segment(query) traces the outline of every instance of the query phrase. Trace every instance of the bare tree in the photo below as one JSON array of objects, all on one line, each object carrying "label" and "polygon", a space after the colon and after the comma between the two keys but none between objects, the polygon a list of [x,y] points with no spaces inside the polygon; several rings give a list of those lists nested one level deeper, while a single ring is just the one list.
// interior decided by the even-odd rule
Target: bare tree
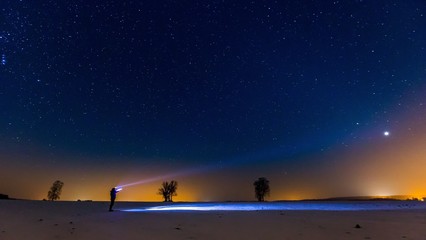
[{"label": "bare tree", "polygon": [[58,180],[54,182],[50,189],[48,193],[48,200],[55,201],[60,199],[60,197],[64,183]]},{"label": "bare tree", "polygon": [[159,188],[158,193],[160,196],[161,194],[165,202],[169,201],[168,200],[168,189],[167,191],[169,183],[167,182],[163,182],[161,188]]},{"label": "bare tree", "polygon": [[255,196],[258,201],[264,201],[265,195],[268,195],[269,197],[270,192],[269,181],[265,177],[261,177],[252,184],[255,186]]},{"label": "bare tree", "polygon": [[172,202],[173,200],[173,196],[177,196],[177,192],[176,194],[178,184],[176,181],[172,180],[170,183],[166,181],[167,182],[163,182],[161,188],[159,188],[158,193],[160,196],[161,194],[165,202]]}]

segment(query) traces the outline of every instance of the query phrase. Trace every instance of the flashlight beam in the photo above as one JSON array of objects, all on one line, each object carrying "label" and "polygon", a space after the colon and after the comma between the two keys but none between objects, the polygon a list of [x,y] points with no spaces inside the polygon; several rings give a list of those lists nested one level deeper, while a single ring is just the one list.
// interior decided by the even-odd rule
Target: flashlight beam
[{"label": "flashlight beam", "polygon": [[184,175],[192,174],[204,171],[208,170],[207,169],[206,167],[199,167],[201,168],[196,168],[184,170],[182,171],[169,174],[160,176],[158,176],[151,178],[142,180],[135,182],[130,183],[117,186],[119,187],[117,188],[122,188],[127,187],[154,182],[172,178]]},{"label": "flashlight beam", "polygon": [[[288,159],[299,154],[308,150],[312,150],[316,145],[312,142],[302,141],[294,145],[298,147],[297,148],[293,146],[277,146],[246,154],[223,160],[201,167],[188,169],[164,175],[138,181],[126,184],[120,185],[118,186],[121,188],[127,187],[154,182],[186,175],[198,174],[209,171],[216,170],[220,168],[227,167],[235,167],[252,162],[259,161],[265,159],[273,159],[277,160]],[[221,162],[225,164],[218,165],[217,162]],[[327,142],[325,138],[323,142]]]}]

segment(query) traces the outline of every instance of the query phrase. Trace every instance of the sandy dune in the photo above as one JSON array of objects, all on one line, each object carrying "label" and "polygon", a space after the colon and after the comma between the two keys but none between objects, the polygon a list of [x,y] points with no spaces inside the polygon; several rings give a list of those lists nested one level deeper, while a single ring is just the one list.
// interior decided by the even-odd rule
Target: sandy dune
[{"label": "sandy dune", "polygon": [[[245,239],[353,239],[426,239],[426,204],[421,202],[373,202],[367,204],[380,210],[346,210],[342,211],[328,210],[288,210],[248,211],[151,211],[131,212],[123,211],[130,209],[144,209],[165,204],[151,203],[128,203],[116,202],[116,211],[108,213],[108,202],[54,202],[1,200],[0,205],[0,240],[7,240],[20,239],[24,240],[41,239],[51,240],[58,239],[167,239]],[[359,206],[366,203],[353,202],[343,204]],[[303,203],[312,206],[319,203]],[[337,203],[325,203],[331,206]],[[354,228],[358,223],[361,228]]]}]

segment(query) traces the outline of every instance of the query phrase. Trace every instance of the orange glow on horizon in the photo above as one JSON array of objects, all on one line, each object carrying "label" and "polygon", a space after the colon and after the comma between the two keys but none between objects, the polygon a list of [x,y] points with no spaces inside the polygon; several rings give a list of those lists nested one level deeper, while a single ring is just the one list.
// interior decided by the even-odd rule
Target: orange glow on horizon
[{"label": "orange glow on horizon", "polygon": [[[179,184],[175,201],[255,201],[252,182],[258,177],[265,176],[271,181],[271,196],[266,200],[294,200],[348,196],[412,196],[416,198],[426,197],[426,123],[418,114],[414,113],[403,120],[398,127],[392,129],[392,134],[384,139],[379,132],[378,137],[359,142],[347,148],[341,147],[312,156],[312,160],[303,159],[303,165],[294,159],[271,163],[259,163],[255,170],[241,167],[190,175],[184,175],[171,179],[164,179],[126,188],[117,196],[117,201],[163,201],[157,193],[162,181],[177,180]],[[120,161],[107,160],[90,162],[86,159],[78,159],[80,165],[71,164],[77,160],[61,156],[53,157],[37,152],[32,155],[27,153],[4,154],[0,156],[2,167],[0,171],[0,193],[17,198],[41,200],[47,197],[47,193],[54,180],[62,180],[64,184],[61,200],[78,200],[109,201],[109,190],[119,184],[165,176],[179,169],[189,168],[190,166],[179,165],[145,164],[129,163],[125,164],[111,163]],[[161,162],[153,158],[152,162]]]}]

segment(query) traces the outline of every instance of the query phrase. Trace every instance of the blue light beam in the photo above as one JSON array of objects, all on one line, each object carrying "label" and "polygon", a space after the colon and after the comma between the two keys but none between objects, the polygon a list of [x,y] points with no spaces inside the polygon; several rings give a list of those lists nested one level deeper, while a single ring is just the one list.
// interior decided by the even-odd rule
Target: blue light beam
[{"label": "blue light beam", "polygon": [[408,202],[406,206],[398,202],[387,201],[369,202],[362,201],[356,202],[322,202],[300,201],[290,201],[288,202],[248,203],[247,202],[227,203],[179,203],[157,206],[147,206],[138,208],[120,209],[120,211],[131,212],[151,212],[188,211],[307,211],[363,211],[386,210],[401,210],[401,205],[408,209],[425,209],[426,205],[422,204],[415,204]]},{"label": "blue light beam", "polygon": [[[292,157],[308,152],[317,150],[319,142],[322,146],[326,142],[330,142],[330,137],[325,138],[323,135],[323,137],[313,138],[311,136],[311,141],[300,141],[289,145],[272,147],[230,158],[214,161],[210,164],[200,167],[186,169],[176,172],[155,177],[117,186],[122,188],[164,180],[174,178],[181,176],[185,176],[203,173],[220,169],[227,167],[228,168],[241,166],[241,164],[246,164],[260,161],[265,159],[274,160],[288,160]],[[218,164],[219,161],[222,164]]]}]

